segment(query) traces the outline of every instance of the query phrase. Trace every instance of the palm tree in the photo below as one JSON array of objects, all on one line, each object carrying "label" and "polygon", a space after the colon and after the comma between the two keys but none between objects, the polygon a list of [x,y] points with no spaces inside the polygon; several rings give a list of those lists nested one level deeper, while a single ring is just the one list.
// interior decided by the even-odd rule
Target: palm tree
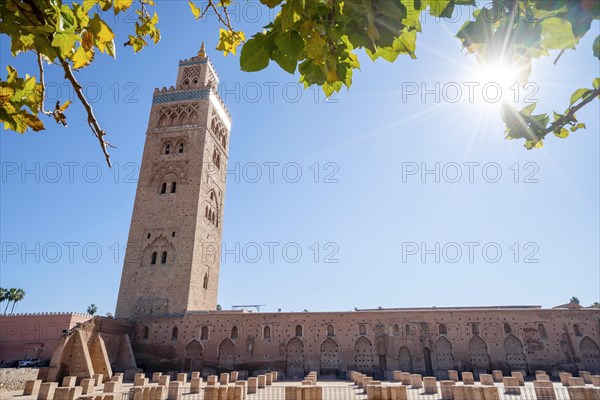
[{"label": "palm tree", "polygon": [[97,311],[97,306],[95,304],[91,304],[87,309],[87,313],[92,316],[94,316]]},{"label": "palm tree", "polygon": [[24,299],[25,295],[25,291],[23,289],[19,288],[20,289],[16,289],[13,299],[13,304],[11,310],[11,314],[13,314],[16,303]]},{"label": "palm tree", "polygon": [[8,308],[12,300],[13,301],[16,294],[17,290],[16,288],[12,288],[7,290],[5,298],[7,300],[7,304],[4,311],[4,314],[6,314]]},{"label": "palm tree", "polygon": [[8,289],[0,287],[0,303],[1,303],[8,300]]}]

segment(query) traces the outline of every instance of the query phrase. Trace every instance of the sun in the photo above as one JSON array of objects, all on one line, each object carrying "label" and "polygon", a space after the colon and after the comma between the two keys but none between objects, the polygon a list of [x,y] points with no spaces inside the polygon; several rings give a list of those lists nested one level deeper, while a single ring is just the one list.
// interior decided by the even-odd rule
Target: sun
[{"label": "sun", "polygon": [[527,79],[529,72],[526,65],[511,61],[505,60],[492,60],[494,61],[477,62],[470,72],[470,79],[477,85],[479,97],[477,100],[486,105],[501,105],[507,103],[518,103],[520,99],[522,83]]}]

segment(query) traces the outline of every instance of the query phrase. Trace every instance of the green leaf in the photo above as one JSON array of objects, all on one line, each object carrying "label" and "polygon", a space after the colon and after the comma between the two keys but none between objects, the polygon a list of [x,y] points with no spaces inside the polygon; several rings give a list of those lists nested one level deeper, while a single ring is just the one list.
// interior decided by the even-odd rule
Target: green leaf
[{"label": "green leaf", "polygon": [[574,36],[571,23],[566,19],[554,17],[544,19],[541,23],[542,29],[542,45],[549,49],[563,49],[574,48],[578,41]]},{"label": "green leaf", "polygon": [[600,88],[600,76],[599,78],[595,78],[593,81],[593,85],[594,89],[596,89]]},{"label": "green leaf", "polygon": [[568,137],[570,133],[567,129],[563,127],[563,128],[554,132],[554,135],[558,137],[563,139]]},{"label": "green leaf", "polygon": [[593,52],[594,56],[600,59],[600,35],[598,35],[595,39],[593,43]]},{"label": "green leaf", "polygon": [[278,49],[288,54],[292,60],[297,60],[300,54],[304,48],[304,41],[298,32],[294,31],[287,31],[280,35],[275,38],[275,43]]},{"label": "green leaf", "polygon": [[537,105],[537,103],[533,103],[519,111],[521,112],[518,112],[522,115],[529,116],[531,116],[531,114],[535,109]]},{"label": "green leaf", "polygon": [[571,95],[570,102],[570,106],[571,106],[582,98],[587,97],[588,93],[591,92],[589,89],[583,88],[581,88],[577,90]]},{"label": "green leaf", "polygon": [[264,33],[259,33],[245,43],[242,49],[240,59],[240,66],[243,71],[252,72],[262,70],[268,66],[270,58],[270,52],[267,47],[267,37]]},{"label": "green leaf", "polygon": [[67,32],[59,32],[55,34],[51,44],[55,47],[59,48],[59,50],[61,57],[66,58],[72,54],[74,45],[76,41],[80,40],[80,36],[76,34]]}]

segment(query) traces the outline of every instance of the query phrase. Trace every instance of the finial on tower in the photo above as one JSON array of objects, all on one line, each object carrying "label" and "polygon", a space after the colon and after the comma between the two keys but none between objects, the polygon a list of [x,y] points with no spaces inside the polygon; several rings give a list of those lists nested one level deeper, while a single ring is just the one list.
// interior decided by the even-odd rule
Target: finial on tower
[{"label": "finial on tower", "polygon": [[204,40],[201,45],[201,47],[198,53],[198,56],[202,58],[205,58],[206,56],[205,49],[205,45]]}]

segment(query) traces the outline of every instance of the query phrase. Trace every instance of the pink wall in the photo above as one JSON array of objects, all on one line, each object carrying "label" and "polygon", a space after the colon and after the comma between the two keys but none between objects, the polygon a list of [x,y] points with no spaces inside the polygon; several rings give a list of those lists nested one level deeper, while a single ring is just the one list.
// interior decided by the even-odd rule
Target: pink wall
[{"label": "pink wall", "polygon": [[15,360],[38,357],[42,360],[50,359],[63,330],[72,328],[78,324],[89,320],[91,315],[76,313],[42,313],[40,314],[28,314],[0,315],[0,362],[6,363]]}]

